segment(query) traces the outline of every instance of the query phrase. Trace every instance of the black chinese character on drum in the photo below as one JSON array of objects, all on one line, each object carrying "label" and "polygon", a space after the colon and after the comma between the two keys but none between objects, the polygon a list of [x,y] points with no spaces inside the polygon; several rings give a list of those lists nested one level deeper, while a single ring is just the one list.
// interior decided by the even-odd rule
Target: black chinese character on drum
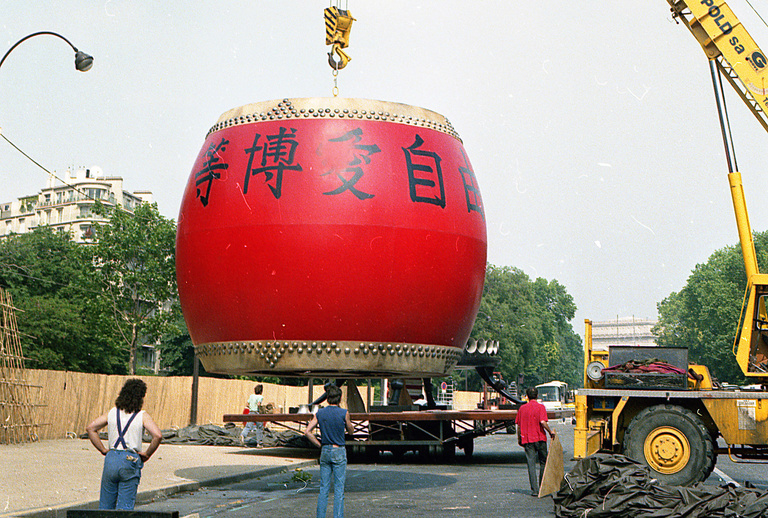
[{"label": "black chinese character on drum", "polygon": [[[361,200],[373,198],[374,194],[367,193],[360,190],[356,187],[357,182],[363,177],[364,173],[361,164],[371,164],[371,155],[381,151],[377,144],[358,144],[362,139],[363,132],[361,128],[356,128],[337,138],[329,139],[329,142],[345,142],[349,143],[354,151],[352,160],[348,163],[346,168],[340,172],[334,172],[337,178],[341,181],[341,185],[337,189],[322,193],[326,195],[337,195],[342,193],[348,191]],[[320,175],[324,176],[329,174],[333,171],[329,171]],[[341,173],[346,173],[352,177],[348,177]]]},{"label": "black chinese character on drum", "polygon": [[475,174],[471,168],[463,148],[461,151],[466,167],[458,167],[464,187],[468,212],[476,211],[485,219],[480,193]]},{"label": "black chinese character on drum", "polygon": [[[221,162],[221,158],[220,153],[226,152],[226,147],[230,142],[222,138],[218,145],[210,144],[205,153],[205,158],[202,169],[195,173],[195,177],[196,195],[200,200],[204,207],[208,205],[213,180],[217,180],[221,178],[221,170],[227,170],[228,164]],[[205,189],[205,194],[201,194],[203,189]],[[207,184],[202,187],[202,184]]]},{"label": "black chinese character on drum", "polygon": [[406,148],[402,148],[405,154],[409,180],[410,195],[411,201],[433,204],[445,208],[446,203],[445,191],[441,166],[441,158],[437,153],[420,149],[425,141],[416,133],[414,143]]},{"label": "black chinese character on drum", "polygon": [[[245,177],[243,191],[245,195],[248,191],[250,176],[264,174],[265,182],[269,187],[276,199],[281,198],[283,175],[284,171],[302,171],[301,165],[293,163],[296,150],[299,144],[296,138],[296,129],[280,127],[278,134],[264,136],[264,145],[258,145],[262,135],[255,134],[252,146],[244,150],[249,156]],[[260,154],[260,161],[256,156]],[[253,167],[255,162],[258,167]],[[270,183],[273,179],[275,183]]]}]

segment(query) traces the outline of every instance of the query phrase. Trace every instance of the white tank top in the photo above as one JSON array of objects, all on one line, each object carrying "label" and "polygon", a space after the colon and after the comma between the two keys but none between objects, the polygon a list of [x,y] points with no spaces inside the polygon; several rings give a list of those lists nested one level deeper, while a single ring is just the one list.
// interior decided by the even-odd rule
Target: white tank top
[{"label": "white tank top", "polygon": [[123,436],[126,444],[118,440],[119,436],[117,425],[117,415],[118,409],[114,407],[108,412],[108,445],[110,449],[114,449],[123,450],[128,449],[138,452],[142,450],[143,422],[144,410],[139,411],[126,430],[126,426],[131,418],[132,414],[120,410],[120,422],[121,428],[124,432]]}]

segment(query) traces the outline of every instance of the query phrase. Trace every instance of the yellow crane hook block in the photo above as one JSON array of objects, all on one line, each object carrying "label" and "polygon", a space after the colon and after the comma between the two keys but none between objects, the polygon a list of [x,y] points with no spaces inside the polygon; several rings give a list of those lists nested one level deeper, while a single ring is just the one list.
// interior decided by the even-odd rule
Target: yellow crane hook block
[{"label": "yellow crane hook block", "polygon": [[[351,59],[342,49],[348,47],[352,22],[355,21],[348,10],[342,10],[335,7],[329,7],[324,10],[324,14],[326,30],[326,45],[333,45],[328,54],[329,58],[329,64],[333,69],[338,70],[344,68]],[[334,53],[339,57],[338,61],[334,57]]]}]

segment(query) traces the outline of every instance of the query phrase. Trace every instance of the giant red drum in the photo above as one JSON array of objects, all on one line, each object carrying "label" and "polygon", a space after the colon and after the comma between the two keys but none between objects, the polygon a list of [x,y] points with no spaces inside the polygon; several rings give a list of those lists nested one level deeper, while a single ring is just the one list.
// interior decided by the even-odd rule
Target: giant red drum
[{"label": "giant red drum", "polygon": [[198,355],[207,371],[237,374],[334,377],[437,376],[449,373],[460,356],[476,316],[483,288],[487,245],[484,210],[475,174],[456,132],[445,118],[431,111],[400,104],[357,99],[321,98],[273,101],[248,105],[224,113],[208,134],[188,181],[179,213],[176,252],[178,286],[183,312]]}]

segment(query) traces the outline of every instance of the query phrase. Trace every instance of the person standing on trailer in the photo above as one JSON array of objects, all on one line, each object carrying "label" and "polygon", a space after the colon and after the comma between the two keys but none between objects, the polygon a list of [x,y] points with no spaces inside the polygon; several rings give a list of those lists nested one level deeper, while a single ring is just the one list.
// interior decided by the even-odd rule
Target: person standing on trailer
[{"label": "person standing on trailer", "polygon": [[[257,384],[254,388],[254,394],[250,395],[247,401],[247,406],[249,410],[249,413],[255,414],[260,413],[260,407],[262,404],[264,398],[262,394],[263,390],[263,386],[261,384]],[[257,448],[261,448],[263,445],[263,437],[264,423],[260,422],[253,423],[249,421],[246,424],[241,434],[240,439],[241,444],[245,445],[245,439],[255,425],[256,431]]]},{"label": "person standing on trailer", "polygon": [[[546,407],[537,401],[538,393],[536,387],[529,387],[526,391],[528,402],[522,405],[519,409],[515,420],[517,427],[518,444],[524,448],[526,457],[531,494],[538,497],[540,485],[542,479],[547,457],[547,439],[545,431],[549,433],[553,439],[556,433],[549,427]],[[539,473],[536,477],[536,465],[538,461],[539,467]]]},{"label": "person standing on trailer", "polygon": [[[132,378],[125,382],[115,402],[115,406],[107,413],[97,418],[86,427],[87,434],[94,447],[105,456],[100,490],[99,509],[110,510],[133,510],[143,465],[157,449],[162,439],[162,432],[149,415],[142,408],[147,387],[143,380]],[[145,428],[152,438],[148,448],[142,451],[142,439]],[[108,430],[108,440],[109,448],[105,447],[98,432],[106,426]]]},{"label": "person standing on trailer", "polygon": [[[328,406],[321,408],[312,418],[305,431],[305,435],[315,446],[322,448],[319,462],[321,478],[316,514],[317,518],[325,518],[328,498],[332,475],[334,484],[333,518],[344,518],[344,491],[347,461],[345,443],[345,431],[352,435],[354,429],[348,411],[339,407],[342,395],[342,390],[335,385],[328,385],[326,391]],[[313,430],[319,425],[321,441],[314,435]]]}]

